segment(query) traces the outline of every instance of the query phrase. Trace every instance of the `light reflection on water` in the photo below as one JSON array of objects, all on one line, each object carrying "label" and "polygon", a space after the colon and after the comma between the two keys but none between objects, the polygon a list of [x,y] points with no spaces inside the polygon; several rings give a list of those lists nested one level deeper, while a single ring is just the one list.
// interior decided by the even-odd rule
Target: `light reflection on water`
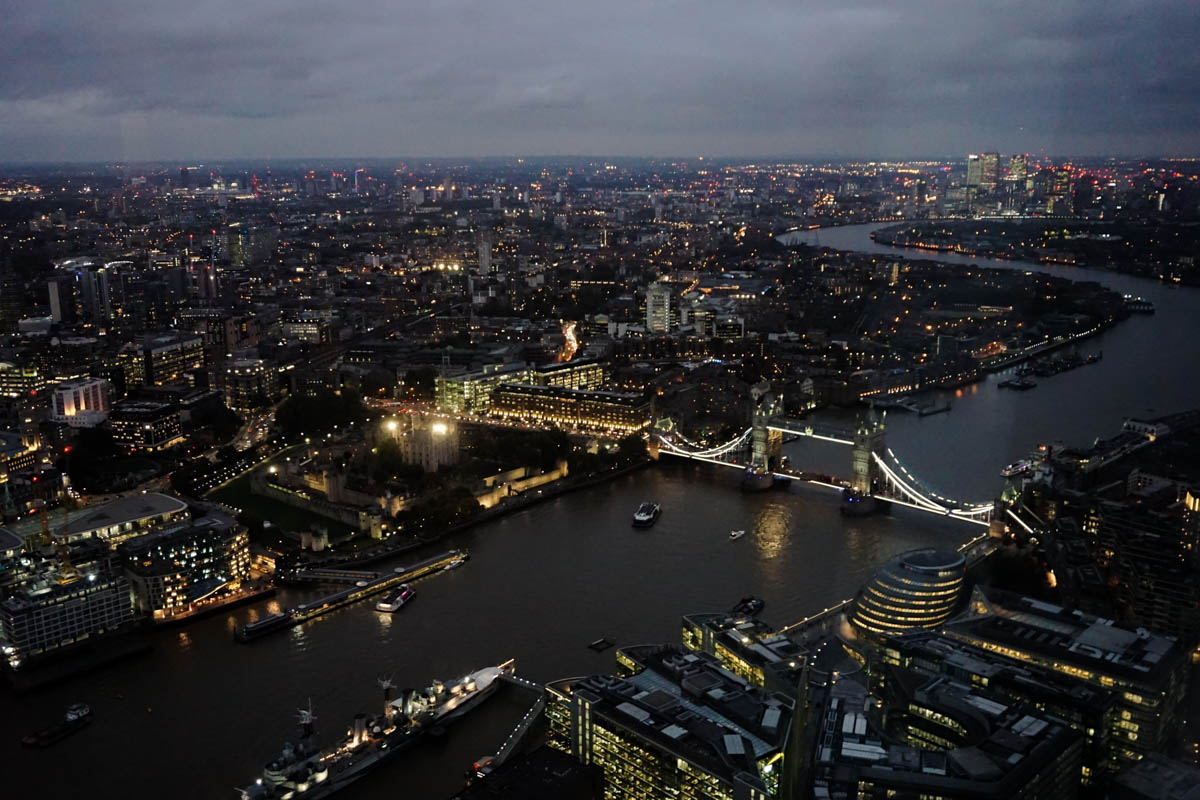
[{"label": "light reflection on water", "polygon": [[[756,550],[766,569],[773,570],[770,563],[779,557],[784,550],[793,531],[793,515],[790,508],[778,503],[772,503],[763,507],[757,516],[752,533]],[[776,564],[773,571],[778,571],[780,565]]]}]

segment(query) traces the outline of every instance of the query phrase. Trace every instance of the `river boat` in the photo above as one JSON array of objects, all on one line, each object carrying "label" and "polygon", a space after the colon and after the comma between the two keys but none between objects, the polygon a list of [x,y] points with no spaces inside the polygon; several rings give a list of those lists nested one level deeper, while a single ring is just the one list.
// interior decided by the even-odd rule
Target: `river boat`
[{"label": "river boat", "polygon": [[1022,460],[1006,466],[1001,470],[1002,477],[1009,478],[1016,477],[1026,473],[1032,468],[1032,464],[1028,461]]},{"label": "river boat", "polygon": [[733,606],[732,613],[740,615],[753,616],[761,612],[765,605],[765,600],[749,595],[742,598],[737,605]]},{"label": "river boat", "polygon": [[632,524],[636,527],[649,527],[654,525],[661,514],[661,505],[650,501],[647,501],[640,504],[633,517]]},{"label": "river boat", "polygon": [[31,733],[22,739],[22,744],[27,747],[46,748],[87,727],[92,721],[92,712],[89,706],[83,703],[75,703],[67,708],[62,719],[54,724]]},{"label": "river boat", "polygon": [[415,597],[415,590],[411,588],[408,584],[401,584],[396,591],[390,593],[378,601],[375,606],[376,610],[391,613],[399,610]]},{"label": "river boat", "polygon": [[477,707],[499,687],[503,675],[513,672],[512,660],[500,665],[481,669],[449,682],[435,680],[428,688],[419,691],[405,690],[399,698],[393,699],[391,680],[380,681],[384,694],[383,709],[376,715],[356,714],[345,734],[328,746],[320,747],[315,742],[315,716],[311,708],[299,711],[300,737],[297,744],[285,743],[278,757],[268,763],[254,782],[238,790],[240,800],[283,800],[302,797],[308,800],[319,800],[330,796],[363,777],[389,758]]},{"label": "river boat", "polygon": [[740,538],[746,534],[746,530],[734,530],[729,533],[729,540],[736,540]]},{"label": "river boat", "polygon": [[1026,391],[1035,388],[1037,383],[1025,377],[1019,377],[1010,379],[1003,381],[998,384],[998,388],[1005,388],[1020,391]]}]

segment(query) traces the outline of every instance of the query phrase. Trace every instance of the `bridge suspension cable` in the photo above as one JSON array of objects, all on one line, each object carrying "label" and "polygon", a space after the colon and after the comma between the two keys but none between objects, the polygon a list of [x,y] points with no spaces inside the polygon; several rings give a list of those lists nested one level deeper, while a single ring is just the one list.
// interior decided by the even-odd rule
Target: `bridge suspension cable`
[{"label": "bridge suspension cable", "polygon": [[669,452],[700,458],[714,458],[728,453],[740,447],[751,434],[754,428],[749,428],[738,437],[721,445],[706,449],[698,450],[693,450],[679,446],[667,439],[660,437],[660,446],[665,448]]},{"label": "bridge suspension cable", "polygon": [[990,512],[992,508],[992,503],[971,503],[960,501],[943,495],[935,491],[926,483],[910,472],[890,448],[886,448],[887,455],[913,486],[914,490],[925,495],[927,499],[931,498],[950,508],[969,513],[981,513]]}]

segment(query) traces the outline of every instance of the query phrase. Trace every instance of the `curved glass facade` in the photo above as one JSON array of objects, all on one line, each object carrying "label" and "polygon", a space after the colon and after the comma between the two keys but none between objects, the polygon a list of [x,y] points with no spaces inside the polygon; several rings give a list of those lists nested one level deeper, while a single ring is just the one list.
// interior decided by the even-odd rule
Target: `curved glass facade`
[{"label": "curved glass facade", "polygon": [[961,553],[924,549],[907,552],[895,557],[877,571],[856,598],[851,619],[853,625],[860,631],[874,634],[917,628],[936,628],[949,619],[965,592],[965,560]]}]

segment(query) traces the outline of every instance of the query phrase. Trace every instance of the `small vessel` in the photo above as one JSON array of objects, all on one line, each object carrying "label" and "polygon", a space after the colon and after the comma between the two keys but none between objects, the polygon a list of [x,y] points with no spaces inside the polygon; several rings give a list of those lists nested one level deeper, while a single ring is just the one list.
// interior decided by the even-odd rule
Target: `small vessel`
[{"label": "small vessel", "polygon": [[745,535],[746,531],[744,530],[732,530],[729,535],[729,539],[732,541],[740,538]]},{"label": "small vessel", "polygon": [[315,744],[315,716],[310,708],[300,711],[300,738],[297,744],[285,744],[279,756],[267,764],[259,777],[251,784],[238,790],[241,800],[304,798],[311,800],[328,797],[368,774],[382,762],[421,739],[426,734],[434,734],[481,703],[499,687],[503,675],[513,671],[512,660],[500,665],[481,669],[449,682],[435,680],[430,687],[419,691],[405,690],[398,699],[393,699],[393,683],[389,680],[379,681],[384,693],[383,711],[374,715],[357,713],[343,735],[322,749]]},{"label": "small vessel", "polygon": [[1126,294],[1124,297],[1126,307],[1130,312],[1151,314],[1155,313],[1155,306],[1151,301],[1145,298]]},{"label": "small vessel", "polygon": [[395,612],[401,608],[415,597],[415,591],[407,584],[400,584],[396,590],[377,601],[375,608],[379,611],[386,612]]},{"label": "small vessel", "polygon": [[633,525],[636,527],[650,527],[656,522],[661,513],[661,505],[650,501],[647,501],[640,504],[633,517]]},{"label": "small vessel", "polygon": [[83,703],[74,703],[66,709],[63,719],[55,724],[31,733],[22,739],[22,744],[27,747],[48,747],[86,727],[92,720],[92,712],[89,706]]},{"label": "small vessel", "polygon": [[465,562],[465,558],[456,558],[451,561],[446,565],[444,569],[449,570],[456,569],[462,566]]},{"label": "small vessel", "polygon": [[1001,470],[1002,477],[1008,478],[1015,477],[1029,471],[1033,465],[1028,461],[1022,460],[1008,465]]},{"label": "small vessel", "polygon": [[614,642],[606,637],[601,637],[588,644],[588,647],[593,650],[599,652],[614,646]]},{"label": "small vessel", "polygon": [[749,595],[742,598],[737,605],[733,606],[732,613],[741,615],[754,616],[761,612],[765,605],[765,600]]},{"label": "small vessel", "polygon": [[[1032,389],[1036,387],[1037,383],[1026,377],[1019,377],[1010,379],[1003,381],[998,384],[998,388],[1006,388],[1021,391]],[[1039,371],[1037,374],[1041,374]]]}]

